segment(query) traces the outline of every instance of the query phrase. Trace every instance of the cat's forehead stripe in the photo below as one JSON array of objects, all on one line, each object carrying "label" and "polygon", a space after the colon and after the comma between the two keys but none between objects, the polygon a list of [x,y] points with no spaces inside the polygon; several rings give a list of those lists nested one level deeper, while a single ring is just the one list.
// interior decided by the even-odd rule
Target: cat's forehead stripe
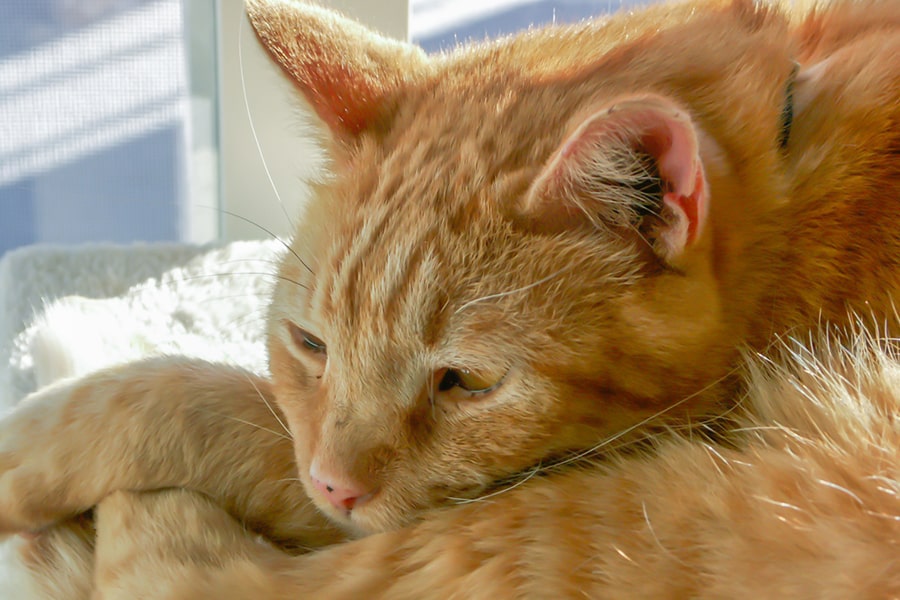
[{"label": "cat's forehead stripe", "polygon": [[377,248],[389,224],[390,212],[386,210],[373,210],[364,216],[361,227],[355,228],[352,234],[345,235],[350,239],[341,239],[335,255],[333,272],[337,274],[333,281],[331,292],[331,304],[336,307],[342,304],[341,299],[349,300],[348,315],[353,319],[357,318],[360,308],[357,303],[360,287],[365,288],[364,282],[360,281],[364,264],[377,259],[372,254],[372,248]]},{"label": "cat's forehead stripe", "polygon": [[432,316],[427,309],[435,302],[434,298],[441,287],[438,270],[442,234],[439,219],[428,218],[419,211],[415,214],[388,210],[383,207],[365,215],[354,235],[347,234],[335,249],[333,276],[329,286],[330,312],[341,317],[334,322],[342,321],[348,328],[348,334],[360,323],[372,324],[379,323],[392,331],[399,327],[410,328],[420,334],[430,331],[428,337],[433,337],[432,328],[426,326]]}]

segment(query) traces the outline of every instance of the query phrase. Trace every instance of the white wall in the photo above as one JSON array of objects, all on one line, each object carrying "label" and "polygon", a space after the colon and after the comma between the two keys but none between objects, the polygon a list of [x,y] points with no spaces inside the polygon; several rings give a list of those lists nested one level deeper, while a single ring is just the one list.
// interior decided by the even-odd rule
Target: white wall
[{"label": "white wall", "polygon": [[[322,162],[314,140],[320,123],[258,43],[246,18],[241,0],[219,0],[220,38],[219,88],[221,92],[220,118],[221,184],[221,208],[250,220],[282,237],[290,237],[297,207],[308,190],[303,182],[315,174]],[[384,34],[408,40],[409,22],[409,0],[330,0],[324,3],[353,16]],[[228,240],[269,237],[265,230],[224,214],[221,223],[221,238]],[[253,137],[248,111],[260,143],[264,163]],[[264,164],[268,167],[277,195],[266,173]],[[240,75],[243,61],[243,83]]]}]

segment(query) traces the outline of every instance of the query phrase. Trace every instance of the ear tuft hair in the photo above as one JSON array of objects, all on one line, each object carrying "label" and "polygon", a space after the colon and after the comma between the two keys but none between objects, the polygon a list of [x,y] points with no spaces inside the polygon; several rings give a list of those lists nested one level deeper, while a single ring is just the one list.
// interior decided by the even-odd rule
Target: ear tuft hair
[{"label": "ear tuft hair", "polygon": [[696,130],[687,112],[663,97],[647,95],[624,98],[594,113],[582,121],[554,155],[525,197],[523,211],[544,229],[555,230],[582,226],[587,223],[595,227],[638,228],[653,241],[655,251],[666,261],[672,261],[699,238],[705,223],[708,205],[708,188],[700,158]]}]

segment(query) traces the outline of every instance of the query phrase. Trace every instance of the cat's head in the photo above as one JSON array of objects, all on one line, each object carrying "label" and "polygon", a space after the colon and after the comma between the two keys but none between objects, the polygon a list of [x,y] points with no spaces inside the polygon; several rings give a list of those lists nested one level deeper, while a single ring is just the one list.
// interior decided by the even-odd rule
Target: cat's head
[{"label": "cat's head", "polygon": [[[709,397],[693,394],[727,372],[742,333],[729,312],[729,275],[742,241],[720,223],[758,210],[758,196],[778,196],[777,186],[759,175],[775,160],[780,83],[761,85],[758,101],[736,102],[750,80],[772,78],[774,56],[744,57],[762,18],[750,8],[715,8],[705,25],[685,7],[598,24],[539,32],[487,46],[429,58],[411,45],[388,40],[326,10],[285,0],[250,0],[248,10],[258,36],[329,129],[333,177],[316,189],[282,266],[269,317],[271,366],[278,402],[295,437],[300,476],[315,501],[338,521],[363,533],[398,526],[422,510],[479,495],[503,478],[614,437],[663,410],[677,418],[708,407]],[[732,27],[698,50],[684,42],[714,27]],[[729,84],[723,72],[739,78],[743,68],[747,80]]]}]

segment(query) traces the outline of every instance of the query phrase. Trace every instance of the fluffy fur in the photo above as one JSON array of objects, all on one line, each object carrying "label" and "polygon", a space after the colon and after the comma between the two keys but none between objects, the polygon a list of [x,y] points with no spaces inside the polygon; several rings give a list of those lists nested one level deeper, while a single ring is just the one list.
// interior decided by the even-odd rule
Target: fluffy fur
[{"label": "fluffy fur", "polygon": [[[0,424],[0,527],[7,531],[35,530],[98,505],[95,573],[68,572],[103,596],[235,597],[384,594],[389,597],[521,595],[734,595],[889,596],[897,592],[897,443],[894,363],[858,349],[846,363],[829,343],[822,364],[804,359],[799,369],[751,376],[753,431],[718,426],[716,443],[675,438],[608,463],[586,463],[583,456],[734,409],[744,389],[741,349],[765,350],[777,335],[801,335],[825,322],[848,323],[850,313],[892,331],[898,323],[891,300],[900,288],[898,147],[900,11],[893,1],[842,2],[800,14],[742,0],[668,5],[568,28],[550,28],[432,59],[322,9],[294,2],[249,0],[247,10],[261,40],[330,130],[334,177],[317,189],[281,267],[268,318],[271,382],[229,368],[176,358],[132,364],[42,390]],[[90,557],[81,525],[61,525],[26,545],[33,564],[44,570],[67,544]],[[295,559],[284,553],[366,534],[378,534]],[[785,105],[793,96],[793,125],[783,145]],[[276,545],[256,541],[228,516]],[[432,512],[473,497],[482,501]]]},{"label": "fluffy fur", "polygon": [[[422,523],[292,558],[260,541],[207,497],[183,490],[114,493],[97,508],[97,559],[93,580],[76,570],[75,583],[98,586],[97,598],[347,598],[581,598],[891,598],[900,593],[900,387],[900,363],[891,350],[886,355],[863,336],[845,347],[821,339],[816,355],[797,345],[774,360],[755,362],[750,370],[748,417],[727,433],[727,447],[675,435],[658,438],[654,453],[587,464],[535,478],[518,487],[463,507],[431,513]],[[54,529],[51,549],[74,540],[71,525]],[[58,598],[84,597],[69,587]]]},{"label": "fluffy fur", "polygon": [[[775,334],[800,333],[820,322],[846,322],[849,311],[860,311],[878,322],[895,320],[891,299],[900,286],[900,239],[894,226],[900,213],[897,161],[898,76],[896,63],[898,11],[895,3],[848,4],[793,19],[772,8],[744,2],[665,6],[573,28],[553,28],[429,60],[402,44],[362,34],[330,14],[284,2],[249,2],[249,14],[261,38],[333,131],[334,178],[310,205],[282,268],[269,319],[273,391],[295,436],[300,477],[324,510],[359,533],[400,525],[417,512],[452,497],[474,497],[496,481],[543,461],[594,446],[660,413],[676,424],[717,412],[734,401],[741,346],[763,349]],[[624,182],[601,180],[586,189],[578,183],[611,148],[654,153],[666,195],[645,217],[643,206],[615,210]],[[432,375],[445,368],[468,369],[506,380],[493,394],[472,400],[434,392]],[[314,463],[344,487],[378,492],[370,501],[344,516],[313,489],[309,474]],[[794,86],[798,104],[788,148],[780,148],[781,116],[795,60],[804,65]],[[327,364],[290,335],[293,324],[327,343]]]}]

